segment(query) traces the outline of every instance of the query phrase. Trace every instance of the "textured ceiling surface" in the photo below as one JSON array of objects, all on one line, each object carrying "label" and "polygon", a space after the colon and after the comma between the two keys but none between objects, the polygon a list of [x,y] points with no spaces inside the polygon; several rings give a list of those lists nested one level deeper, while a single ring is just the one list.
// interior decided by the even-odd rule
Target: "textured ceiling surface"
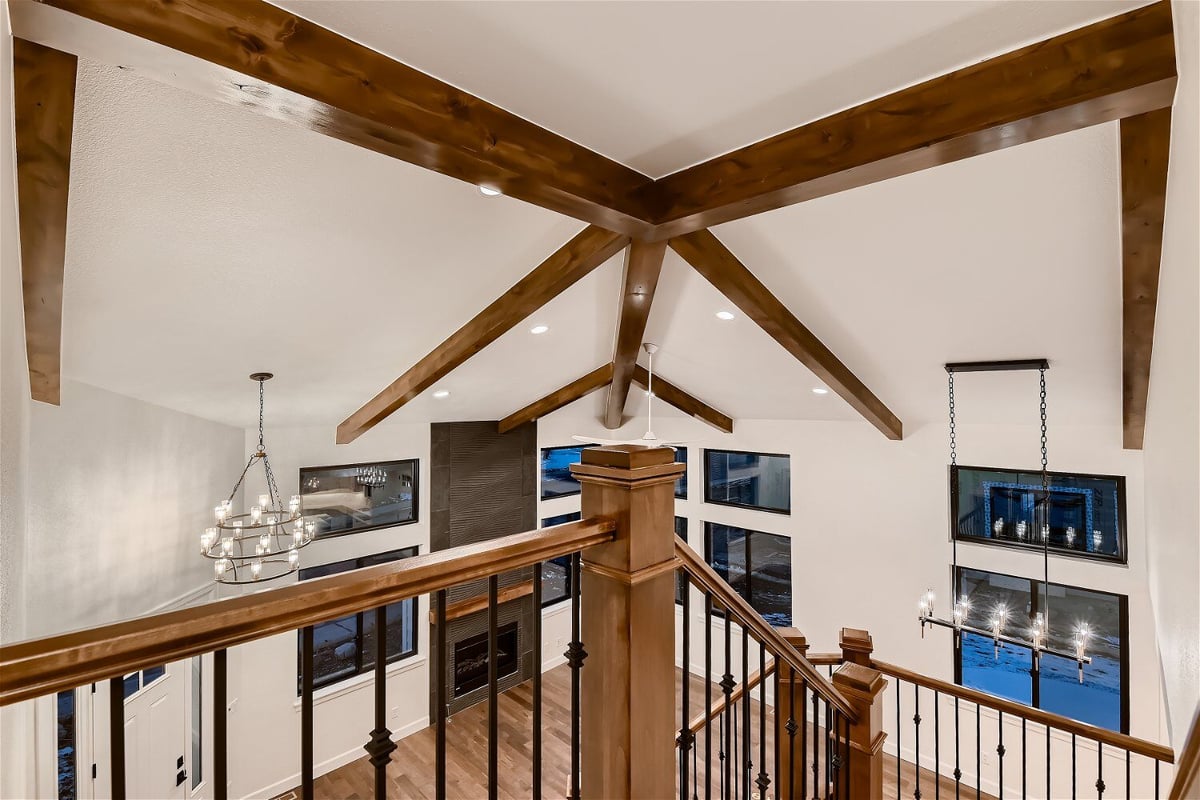
[{"label": "textured ceiling surface", "polygon": [[[217,421],[247,426],[255,421],[252,370],[276,372],[268,401],[273,424],[336,424],[418,360],[583,227],[582,223],[511,199],[482,197],[475,187],[106,65],[81,61],[69,214],[64,335],[65,376]],[[944,361],[1045,355],[1051,359],[1052,409],[1079,421],[1118,424],[1120,412],[1119,216],[1115,125],[1105,125],[868,186],[718,227],[714,232],[909,426],[944,416]],[[1129,8],[1124,3],[334,3],[287,0],[286,6],[655,176],[953,67]],[[646,334],[663,347],[656,364],[667,378],[736,418],[857,419],[840,398],[812,394],[817,379],[670,252]],[[445,378],[445,400],[424,394],[396,415],[409,421],[500,418],[610,359],[622,269],[619,255]],[[980,421],[1027,419],[1037,400],[1029,376],[976,376],[963,389]],[[551,326],[542,337],[528,333],[536,322]],[[731,322],[714,318],[722,308],[736,311]]]}]

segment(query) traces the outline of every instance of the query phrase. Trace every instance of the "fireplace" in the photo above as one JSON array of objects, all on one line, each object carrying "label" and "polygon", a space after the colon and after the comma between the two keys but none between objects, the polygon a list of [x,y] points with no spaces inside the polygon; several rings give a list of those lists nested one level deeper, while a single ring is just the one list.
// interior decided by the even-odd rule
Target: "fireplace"
[{"label": "fireplace", "polygon": [[[454,647],[454,669],[453,696],[457,698],[486,685],[488,680],[488,634],[484,632],[458,641]],[[496,640],[497,656],[497,677],[502,678],[517,672],[519,665],[519,648],[518,625],[515,621],[498,628]]]}]

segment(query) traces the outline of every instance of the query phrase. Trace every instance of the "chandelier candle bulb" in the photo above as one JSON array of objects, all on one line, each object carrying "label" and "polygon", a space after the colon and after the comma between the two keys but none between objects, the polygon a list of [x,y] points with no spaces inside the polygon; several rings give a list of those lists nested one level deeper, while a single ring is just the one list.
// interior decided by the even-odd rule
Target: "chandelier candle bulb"
[{"label": "chandelier candle bulb", "polygon": [[294,549],[290,549],[288,553],[288,561],[290,567],[294,568],[298,565],[299,559],[299,554],[298,550]]},{"label": "chandelier candle bulb", "polygon": [[259,560],[254,560],[251,565],[251,570],[253,578],[256,580],[260,579],[262,568],[262,562]]},{"label": "chandelier candle bulb", "polygon": [[214,574],[218,580],[225,575],[227,564],[226,560],[222,558],[214,562]]},{"label": "chandelier candle bulb", "polygon": [[271,503],[269,495],[265,494],[260,494],[258,497],[258,502],[259,506],[265,509],[270,507]]},{"label": "chandelier candle bulb", "polygon": [[256,525],[260,522],[262,511],[261,507],[256,505],[251,507],[250,514],[251,525]]}]

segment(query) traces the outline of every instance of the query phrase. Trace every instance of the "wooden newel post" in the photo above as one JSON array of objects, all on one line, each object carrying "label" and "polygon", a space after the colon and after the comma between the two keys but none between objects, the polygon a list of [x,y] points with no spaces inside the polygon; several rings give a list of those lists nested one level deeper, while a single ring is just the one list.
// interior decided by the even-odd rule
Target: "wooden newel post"
[{"label": "wooden newel post", "polygon": [[833,677],[833,683],[855,710],[858,718],[850,727],[850,756],[849,769],[851,793],[856,800],[882,800],[884,762],[883,747],[886,736],[883,727],[883,701],[881,695],[887,684],[881,672],[869,666],[872,649],[871,637],[867,631],[843,628],[840,639],[844,661]]},{"label": "wooden newel post", "polygon": [[[779,774],[776,781],[780,787],[778,797],[802,797],[801,786],[805,768],[805,755],[801,750],[803,739],[800,735],[799,724],[806,701],[804,690],[806,685],[800,675],[794,672],[788,664],[779,659],[777,668],[779,675],[779,696],[775,699],[776,717],[775,741],[779,752]],[[776,627],[777,631],[803,656],[807,657],[809,647],[806,638],[798,629],[790,627]],[[790,790],[785,786],[789,780],[794,788]],[[789,722],[795,734],[789,734]]]},{"label": "wooden newel post", "polygon": [[581,639],[588,655],[581,672],[581,769],[582,797],[591,799],[668,798],[676,795],[675,734],[675,584],[674,483],[684,470],[671,449],[624,445],[583,450],[582,462],[571,469],[582,485],[582,517],[606,516],[618,522],[616,541],[584,551],[581,581]]}]

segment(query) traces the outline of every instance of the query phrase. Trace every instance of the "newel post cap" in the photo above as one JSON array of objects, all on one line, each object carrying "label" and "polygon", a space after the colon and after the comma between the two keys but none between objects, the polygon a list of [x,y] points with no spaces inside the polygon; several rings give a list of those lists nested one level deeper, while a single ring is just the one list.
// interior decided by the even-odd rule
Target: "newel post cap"
[{"label": "newel post cap", "polygon": [[794,627],[775,626],[775,630],[791,645],[803,656],[807,656],[808,646],[806,637],[801,631]]},{"label": "newel post cap", "polygon": [[609,483],[616,481],[642,484],[672,481],[684,472],[685,465],[675,462],[673,449],[665,446],[651,447],[640,445],[623,444],[583,449],[581,453],[581,462],[570,466],[571,472],[579,481]]},{"label": "newel post cap", "polygon": [[866,630],[842,627],[839,642],[845,661],[864,666],[869,666],[873,650],[873,641],[870,633]]}]

